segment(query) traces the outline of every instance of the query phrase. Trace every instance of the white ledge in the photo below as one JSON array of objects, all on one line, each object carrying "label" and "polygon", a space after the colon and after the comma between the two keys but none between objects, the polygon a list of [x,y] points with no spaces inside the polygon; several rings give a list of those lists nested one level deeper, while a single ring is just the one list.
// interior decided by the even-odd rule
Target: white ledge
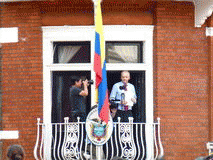
[{"label": "white ledge", "polygon": [[206,27],[206,36],[213,36],[213,27]]},{"label": "white ledge", "polygon": [[0,140],[3,139],[18,139],[19,137],[19,131],[0,131]]},{"label": "white ledge", "polygon": [[9,28],[0,28],[0,43],[13,43],[18,42],[18,27],[13,27]]}]

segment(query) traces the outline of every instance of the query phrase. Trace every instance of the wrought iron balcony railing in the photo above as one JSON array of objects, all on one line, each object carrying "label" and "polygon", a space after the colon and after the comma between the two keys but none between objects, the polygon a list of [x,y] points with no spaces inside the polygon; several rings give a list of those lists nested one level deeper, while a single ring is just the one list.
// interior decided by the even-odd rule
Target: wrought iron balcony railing
[{"label": "wrought iron balcony railing", "polygon": [[[34,150],[34,156],[36,160],[59,160],[82,159],[113,159],[113,157],[119,157],[123,159],[145,160],[146,159],[151,160],[158,159],[163,156],[164,152],[160,136],[160,118],[158,118],[156,123],[137,123],[133,122],[133,118],[129,118],[129,122],[120,122],[120,119],[116,122],[113,123],[113,133],[108,142],[102,146],[96,146],[91,143],[88,139],[85,129],[85,122],[80,122],[80,118],[78,118],[78,122],[69,122],[69,118],[65,118],[64,123],[57,123],[45,124],[40,122],[40,119],[38,119],[37,128],[37,138]],[[97,147],[101,147],[102,153],[100,158],[96,152]]]}]

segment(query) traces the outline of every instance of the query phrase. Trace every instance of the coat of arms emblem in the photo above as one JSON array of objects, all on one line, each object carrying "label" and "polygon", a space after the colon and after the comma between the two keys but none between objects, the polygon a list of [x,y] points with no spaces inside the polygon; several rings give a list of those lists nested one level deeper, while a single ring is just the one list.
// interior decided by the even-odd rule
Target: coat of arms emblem
[{"label": "coat of arms emblem", "polygon": [[100,119],[98,115],[98,111],[97,107],[93,109],[92,109],[88,115],[86,121],[86,131],[89,138],[92,143],[96,145],[102,145],[106,143],[111,136],[113,129],[113,124],[111,116],[108,117],[110,117],[108,123],[106,123]]}]

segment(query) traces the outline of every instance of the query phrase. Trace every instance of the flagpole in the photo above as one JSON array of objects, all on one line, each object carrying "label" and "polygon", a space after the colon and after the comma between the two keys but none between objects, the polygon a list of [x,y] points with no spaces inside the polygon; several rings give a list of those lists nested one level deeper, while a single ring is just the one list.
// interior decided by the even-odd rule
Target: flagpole
[{"label": "flagpole", "polygon": [[[96,22],[97,24],[96,20],[97,8],[99,1],[100,1],[101,4],[102,0],[96,0],[92,0],[94,5],[94,25],[96,30]],[[95,94],[94,98],[95,100],[94,99],[95,104],[98,104],[98,90],[95,86]]]},{"label": "flagpole", "polygon": [[[97,160],[101,160],[102,154],[101,155],[101,150],[102,146],[100,145],[96,145],[96,158]],[[99,0],[92,0],[94,4],[94,24],[96,24],[96,18],[95,17],[97,13],[97,8],[96,10],[98,3]],[[98,97],[97,99],[98,95],[97,88],[95,91],[95,99],[96,103],[97,101]]]},{"label": "flagpole", "polygon": [[[95,26],[96,22],[96,17],[95,19],[97,12],[97,8],[96,10],[98,3],[99,0],[92,0],[94,5],[94,21],[95,31],[96,29],[96,24]],[[95,100],[94,99],[95,104],[98,104],[98,90],[95,86],[95,93],[94,98]],[[95,39],[95,38],[94,37],[94,39]],[[95,62],[94,61],[94,63],[95,63]],[[94,73],[94,70],[93,71]],[[95,82],[96,84],[96,81]]]}]

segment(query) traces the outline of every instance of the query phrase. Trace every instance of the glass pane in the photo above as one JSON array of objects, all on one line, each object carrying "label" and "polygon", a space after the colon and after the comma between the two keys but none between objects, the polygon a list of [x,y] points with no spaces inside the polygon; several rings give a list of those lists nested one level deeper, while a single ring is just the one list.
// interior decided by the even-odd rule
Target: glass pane
[{"label": "glass pane", "polygon": [[122,43],[116,42],[107,42],[106,45],[106,61],[109,63],[142,63],[142,42],[138,42],[134,43],[130,42],[120,42]]},{"label": "glass pane", "polygon": [[58,42],[54,43],[54,63],[90,63],[90,43],[88,42],[66,42],[62,43],[64,42],[56,43]]}]

